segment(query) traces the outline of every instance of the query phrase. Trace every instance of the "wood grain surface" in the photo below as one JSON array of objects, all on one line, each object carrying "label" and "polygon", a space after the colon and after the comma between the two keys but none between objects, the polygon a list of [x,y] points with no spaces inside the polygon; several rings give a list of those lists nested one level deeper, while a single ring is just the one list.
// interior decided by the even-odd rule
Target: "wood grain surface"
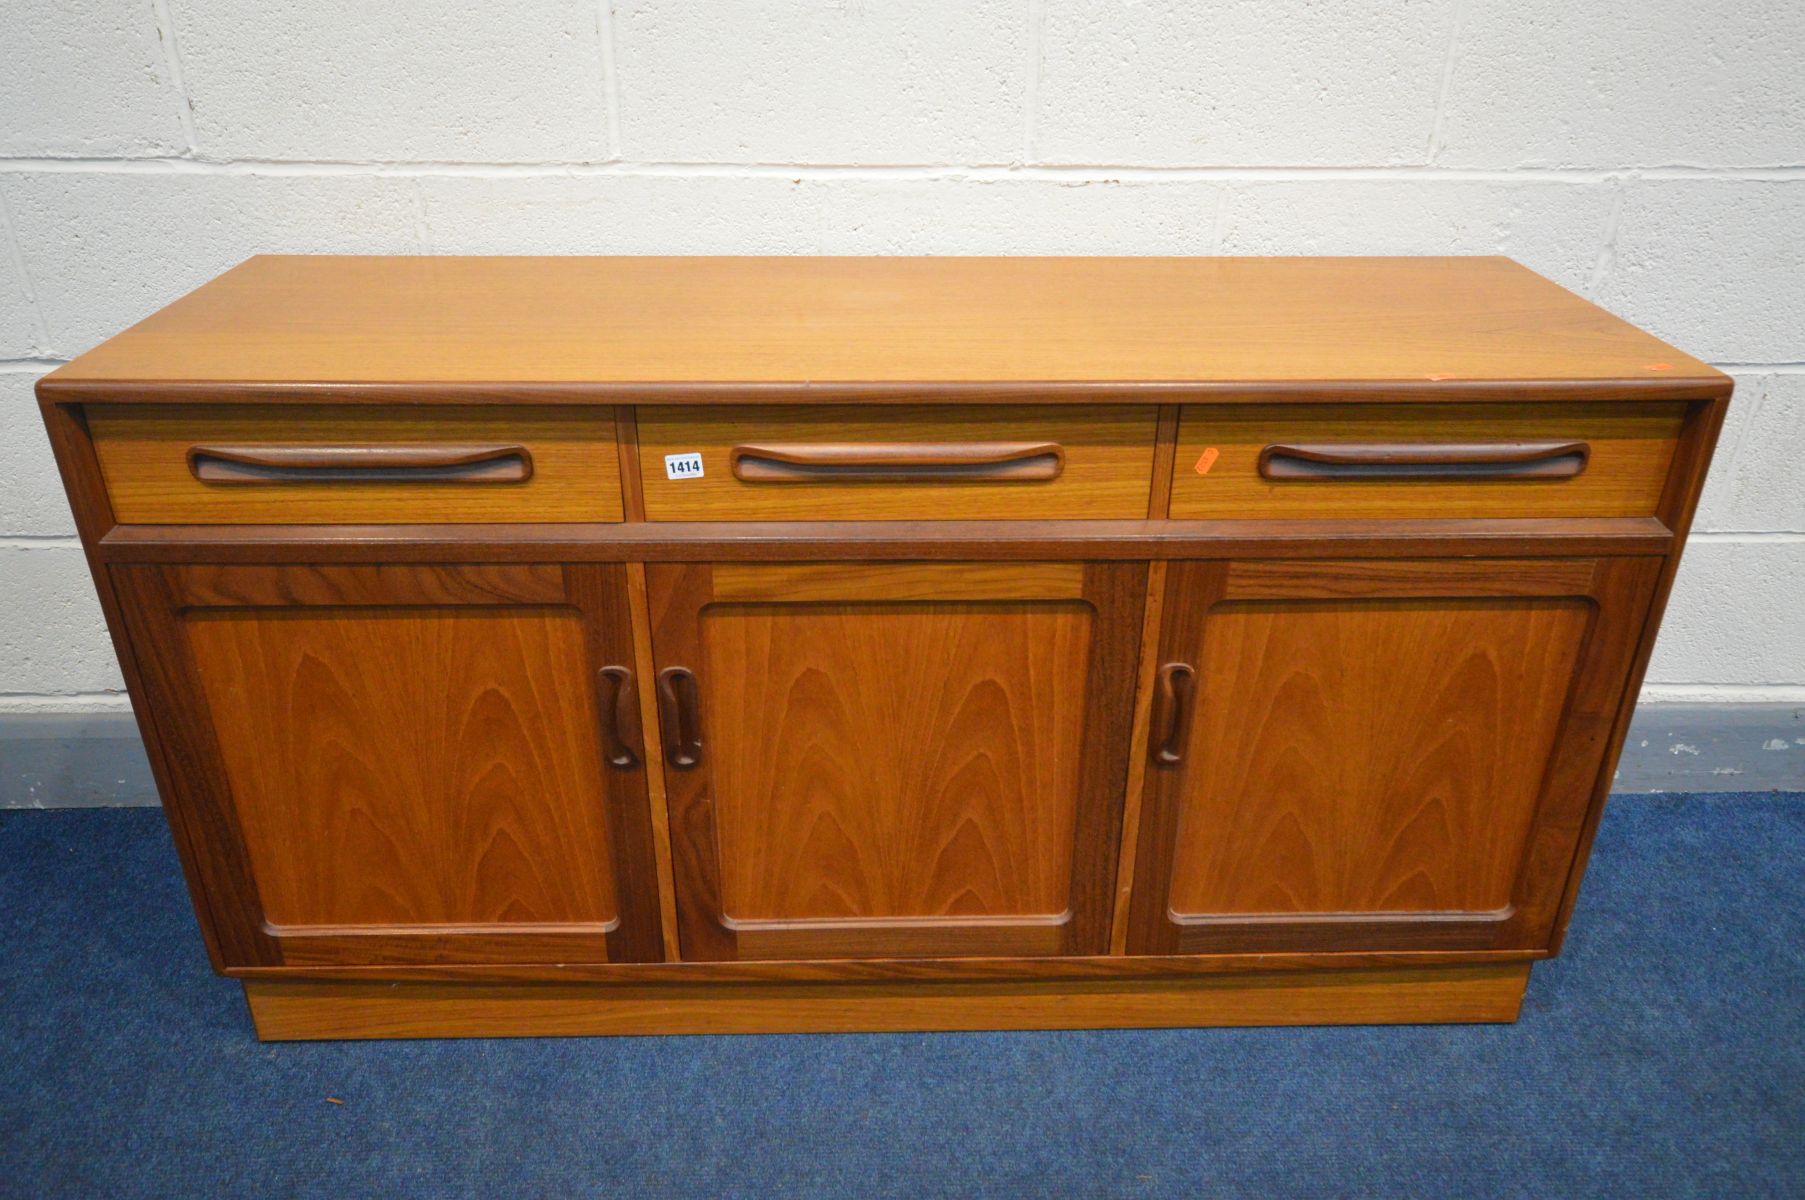
[{"label": "wood grain surface", "polygon": [[1307,972],[1435,966],[1530,964],[1553,956],[1548,950],[1451,950],[1417,949],[1405,951],[1327,951],[1127,955],[1119,954],[989,957],[890,957],[648,962],[546,963],[287,964],[229,968],[223,974],[244,981],[328,982],[332,981],[470,983],[476,982],[650,984],[911,982],[1101,980],[1149,979],[1277,971]]},{"label": "wood grain surface", "polygon": [[726,917],[737,920],[1063,916],[1067,907],[1092,610],[1077,600],[1061,603],[809,603],[712,606],[703,618],[703,648]]},{"label": "wood grain surface", "polygon": [[140,639],[160,649],[147,697],[172,717],[168,734],[178,759],[164,803],[200,832],[204,857],[234,872],[208,885],[206,913],[230,935],[228,962],[314,963],[603,961],[657,956],[657,894],[643,771],[603,764],[595,674],[614,648],[633,663],[622,567],[205,567],[120,570]]},{"label": "wood grain surface", "polygon": [[964,601],[1017,600],[1075,600],[1083,597],[1085,562],[983,564],[906,563],[840,563],[717,565],[712,570],[712,593],[716,603],[800,603],[812,600],[866,599],[899,602],[956,599]]},{"label": "wood grain surface", "polygon": [[1077,578],[1055,565],[1026,564],[1017,587],[1007,587],[1008,567],[728,567],[726,598],[715,594],[709,566],[652,567],[654,643],[661,669],[683,665],[700,680],[702,766],[667,772],[685,958],[830,957],[848,954],[1043,954],[1105,948],[1114,827],[1119,819],[1126,722],[1145,568],[1088,568]]},{"label": "wood grain surface", "polygon": [[[1505,260],[965,259],[256,259],[47,377],[38,393],[216,967],[245,979],[266,1037],[1090,1026],[1513,1018],[1530,960],[1555,953],[1729,394],[1729,379]],[[1008,482],[742,482],[724,456],[756,443],[958,458],[1014,446]],[[1560,480],[1262,479],[1261,451],[1293,444],[1292,475],[1345,474],[1350,443],[1389,469],[1418,448],[1585,443]],[[214,475],[291,475],[315,460],[248,465],[237,452],[372,446],[437,470],[522,482],[201,483],[187,458],[197,444],[226,447]],[[653,678],[673,663],[696,671],[701,765],[665,766]],[[1176,764],[1153,761],[1153,681],[1172,662],[1195,665],[1197,684]],[[708,462],[704,480],[666,481],[661,455],[696,447]]]},{"label": "wood grain surface", "polygon": [[1170,564],[1160,561],[1149,564],[1147,591],[1140,642],[1128,768],[1121,833],[1118,846],[1118,866],[1111,929],[1110,952],[1120,955],[1126,953],[1145,781],[1149,755],[1149,739],[1156,675],[1160,666],[1161,626],[1166,598],[1166,577]]},{"label": "wood grain surface", "polygon": [[1506,909],[1591,608],[1583,598],[1273,601],[1220,604],[1210,615],[1199,687],[1204,698],[1191,741],[1200,755],[1189,771],[1168,904],[1175,915],[1481,912]]},{"label": "wood grain surface", "polygon": [[1572,850],[1604,748],[1599,725],[1615,707],[1628,647],[1647,605],[1657,559],[1618,560],[1317,562],[1182,564],[1170,568],[1160,659],[1194,665],[1199,684],[1187,751],[1179,764],[1149,766],[1130,932],[1130,952],[1529,947],[1545,944],[1565,880],[1555,863]]},{"label": "wood grain surface", "polygon": [[1498,258],[509,258],[283,256],[254,258],[57,371],[52,386],[168,380],[207,386],[264,383],[338,386],[348,395],[371,384],[600,385],[894,382],[903,383],[1257,381],[1653,381],[1660,386],[1728,382],[1710,368],[1511,261]]},{"label": "wood grain surface", "polygon": [[[648,406],[637,411],[646,515],[653,521],[717,520],[954,519],[1128,519],[1144,517],[1149,508],[1158,410],[1150,406],[1088,410],[1030,405],[933,409],[916,406],[722,407],[703,409]],[[1043,481],[827,482],[747,482],[736,478],[729,460],[734,447],[758,443],[831,444],[862,449],[1028,441],[1060,447],[1065,461],[1057,477]],[[670,479],[665,470],[666,455],[699,452],[705,469],[701,478]]]},{"label": "wood grain surface", "polygon": [[[1633,407],[1605,404],[1525,405],[1185,405],[1180,423],[1169,515],[1176,519],[1309,519],[1332,513],[1345,518],[1600,517],[1653,515],[1662,494],[1686,409],[1682,403],[1664,403]],[[1571,479],[1456,481],[1446,479],[1301,481],[1263,479],[1257,466],[1261,451],[1274,444],[1402,443],[1416,445],[1577,441],[1591,450],[1583,471]]]},{"label": "wood grain surface", "polygon": [[470,1037],[1196,1027],[1207,1026],[1510,1022],[1516,1020],[1530,967],[1521,965],[1261,973],[1172,980],[1076,983],[754,984],[698,986],[317,983],[251,982],[244,987],[258,1035],[265,1041],[368,1038]]},{"label": "wood grain surface", "polygon": [[307,614],[212,609],[191,614],[185,628],[209,702],[270,924],[284,926],[571,924],[604,926],[616,916],[594,744],[594,718],[579,618],[572,611],[336,608]]},{"label": "wood grain surface", "polygon": [[97,541],[98,560],[111,563],[271,562],[301,564],[326,560],[349,563],[741,562],[1037,562],[1056,557],[1088,562],[1235,558],[1316,559],[1331,555],[1363,559],[1465,554],[1481,558],[1661,554],[1676,541],[1663,521],[1652,517],[1468,520],[1149,521],[1009,522],[947,521],[733,522],[511,525],[504,540],[496,540],[492,531],[429,525],[115,527]]},{"label": "wood grain surface", "polygon": [[[400,407],[377,409],[325,406],[274,413],[256,406],[95,406],[87,411],[96,449],[117,519],[124,524],[290,523],[619,521],[623,510],[614,410],[607,408],[440,408],[428,412]],[[532,474],[525,482],[348,482],[341,480],[247,484],[201,482],[190,468],[188,453],[197,446],[347,447],[447,446],[473,442],[520,444],[531,456]]]},{"label": "wood grain surface", "polygon": [[1675,461],[1658,512],[1659,519],[1674,532],[1673,550],[1659,561],[1651,599],[1642,629],[1622,636],[1635,638],[1625,657],[1626,685],[1618,699],[1618,708],[1603,733],[1605,767],[1592,782],[1589,807],[1581,819],[1577,850],[1567,864],[1568,882],[1563,892],[1550,950],[1557,954],[1562,947],[1606,800],[1613,786],[1615,769],[1654,649],[1656,638],[1731,403],[1728,392],[1719,398],[1690,406]]}]

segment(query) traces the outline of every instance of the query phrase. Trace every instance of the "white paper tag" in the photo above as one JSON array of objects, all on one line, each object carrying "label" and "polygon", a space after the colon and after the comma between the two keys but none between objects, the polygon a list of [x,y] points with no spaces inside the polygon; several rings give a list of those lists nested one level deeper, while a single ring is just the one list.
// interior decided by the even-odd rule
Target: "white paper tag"
[{"label": "white paper tag", "polygon": [[667,480],[683,480],[703,477],[704,473],[702,457],[700,453],[683,453],[664,456],[664,461]]}]

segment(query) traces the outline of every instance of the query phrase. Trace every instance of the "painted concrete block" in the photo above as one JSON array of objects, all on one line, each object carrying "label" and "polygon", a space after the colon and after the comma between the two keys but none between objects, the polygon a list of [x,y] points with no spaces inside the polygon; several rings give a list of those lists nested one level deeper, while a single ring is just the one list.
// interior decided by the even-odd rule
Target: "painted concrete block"
[{"label": "painted concrete block", "polygon": [[1197,183],[1062,182],[1054,180],[951,180],[827,181],[819,185],[823,193],[822,251],[839,254],[1210,254],[1220,186]]},{"label": "painted concrete block", "polygon": [[428,5],[337,0],[282,5],[259,0],[170,0],[201,153],[207,156],[390,161],[592,161],[609,157],[608,124],[598,4],[593,0],[516,0],[503,4]]},{"label": "painted concrete block", "polygon": [[1303,180],[1237,184],[1230,192],[1223,224],[1222,253],[1264,255],[1506,255],[1576,291],[1586,292],[1606,236],[1614,199],[1611,186],[1603,183],[1506,182],[1400,179],[1396,180]]},{"label": "painted concrete block", "polygon": [[1652,684],[1697,683],[1741,685],[1798,685],[1805,677],[1805,562],[1805,540],[1693,540],[1686,549],[1647,678]]},{"label": "painted concrete block", "polygon": [[[33,386],[46,369],[13,370],[0,367],[0,538],[73,536],[74,525],[33,393]],[[0,622],[31,620],[29,614],[0,611]],[[0,693],[8,689],[0,678]]]},{"label": "painted concrete block", "polygon": [[1019,157],[1023,126],[1022,98],[1028,67],[1027,9],[1015,0],[940,0],[930,3],[850,3],[827,0],[621,0],[614,9],[623,147],[628,159],[663,161],[861,164],[1009,162]]},{"label": "painted concrete block", "polygon": [[1721,363],[1805,362],[1805,179],[1778,181],[1742,179],[1631,180],[1627,187],[1613,263],[1601,291],[1603,304],[1696,356]]},{"label": "painted concrete block", "polygon": [[24,277],[15,263],[9,230],[0,223],[0,359],[34,357],[45,353],[44,339],[35,305],[30,298]]},{"label": "painted concrete block", "polygon": [[1805,40],[1805,6],[1791,0],[1748,0],[1733,4],[1702,4],[1692,0],[1642,0],[1634,4],[1575,3],[1570,0],[1475,0],[1464,13],[1443,121],[1443,164],[1491,167],[1762,166],[1805,163],[1805,71],[1800,70],[1799,47]]},{"label": "painted concrete block", "polygon": [[68,694],[122,691],[123,683],[104,625],[85,558],[78,546],[0,547],[0,691],[5,693]]},{"label": "painted concrete block", "polygon": [[412,253],[417,250],[415,197],[411,181],[385,177],[108,172],[1,176],[0,182],[49,331],[51,353],[73,357],[252,255],[264,252]]},{"label": "painted concrete block", "polygon": [[811,185],[770,177],[656,176],[588,175],[556,178],[432,177],[421,180],[429,249],[440,254],[790,254],[814,252],[817,242],[819,195]]},{"label": "painted concrete block", "polygon": [[1737,388],[1695,521],[1695,529],[1711,531],[1788,532],[1805,535],[1805,374],[1737,371]]},{"label": "painted concrete block", "polygon": [[1454,16],[1450,0],[1362,0],[1330,5],[1285,3],[1197,4],[1179,0],[1100,4],[1092,0],[1047,0],[1042,70],[1035,91],[1034,159],[1081,164],[1286,165],[1368,166],[1425,162]]},{"label": "painted concrete block", "polygon": [[0,154],[32,157],[159,156],[181,154],[188,149],[180,121],[180,99],[171,78],[152,3],[100,4],[50,0],[29,0],[7,5],[0,21]]}]

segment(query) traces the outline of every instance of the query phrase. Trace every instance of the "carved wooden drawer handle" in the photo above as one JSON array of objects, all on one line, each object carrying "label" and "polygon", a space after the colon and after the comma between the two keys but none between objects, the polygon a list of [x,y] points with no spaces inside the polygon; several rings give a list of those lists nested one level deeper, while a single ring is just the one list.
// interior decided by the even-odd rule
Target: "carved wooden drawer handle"
[{"label": "carved wooden drawer handle", "polygon": [[186,457],[193,477],[201,482],[224,484],[271,484],[329,482],[372,483],[407,483],[428,482],[500,484],[525,482],[533,476],[532,454],[522,445],[351,446],[317,445],[295,446],[193,446]]},{"label": "carved wooden drawer handle", "polygon": [[730,463],[735,477],[745,482],[952,482],[975,481],[1035,482],[1055,479],[1062,473],[1065,457],[1062,446],[1051,442],[991,443],[792,444],[752,444],[736,446],[730,452]]},{"label": "carved wooden drawer handle", "polygon": [[1268,445],[1258,459],[1260,476],[1272,480],[1301,481],[1423,480],[1458,481],[1537,480],[1574,478],[1584,471],[1589,457],[1589,444],[1584,442],[1532,443]]},{"label": "carved wooden drawer handle", "polygon": [[1154,760],[1163,765],[1173,765],[1182,762],[1190,724],[1190,706],[1195,680],[1195,669],[1188,664],[1175,662],[1162,665],[1156,677],[1152,746]]}]

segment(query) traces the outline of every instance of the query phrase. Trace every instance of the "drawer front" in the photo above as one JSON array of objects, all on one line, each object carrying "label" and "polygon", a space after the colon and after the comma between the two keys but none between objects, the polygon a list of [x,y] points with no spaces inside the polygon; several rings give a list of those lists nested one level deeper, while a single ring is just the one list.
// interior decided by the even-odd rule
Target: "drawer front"
[{"label": "drawer front", "polygon": [[1500,518],[1647,516],[1656,511],[1682,425],[1683,403],[1619,404],[1203,405],[1183,408],[1169,514],[1175,519]]},{"label": "drawer front", "polygon": [[89,425],[116,518],[121,523],[192,524],[352,524],[486,522],[615,522],[623,517],[614,411],[607,408],[416,408],[98,405],[87,409]]},{"label": "drawer front", "polygon": [[1143,519],[1148,513],[1157,413],[1152,406],[1096,410],[1054,406],[998,406],[955,408],[889,406],[731,407],[714,408],[645,407],[637,414],[646,517],[656,521],[786,520]]}]

